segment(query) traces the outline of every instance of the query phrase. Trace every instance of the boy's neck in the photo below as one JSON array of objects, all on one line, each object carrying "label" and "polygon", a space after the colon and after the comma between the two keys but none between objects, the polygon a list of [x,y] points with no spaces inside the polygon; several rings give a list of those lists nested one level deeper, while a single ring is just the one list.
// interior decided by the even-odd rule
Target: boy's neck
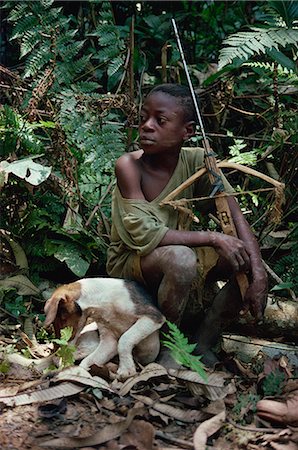
[{"label": "boy's neck", "polygon": [[178,152],[165,153],[161,154],[147,155],[143,154],[141,158],[141,159],[146,166],[153,168],[162,169],[170,171],[175,168],[178,162],[180,153],[180,149]]}]

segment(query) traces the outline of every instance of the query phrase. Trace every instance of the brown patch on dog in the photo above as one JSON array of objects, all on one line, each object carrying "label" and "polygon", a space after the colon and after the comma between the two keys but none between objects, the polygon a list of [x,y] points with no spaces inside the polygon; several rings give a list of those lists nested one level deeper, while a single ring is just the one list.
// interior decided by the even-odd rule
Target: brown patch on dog
[{"label": "brown patch on dog", "polygon": [[48,299],[45,305],[44,310],[46,314],[46,319],[43,326],[46,328],[53,323],[56,336],[60,337],[60,329],[67,327],[73,327],[73,336],[75,335],[77,328],[78,322],[82,314],[81,308],[79,306],[76,302],[79,298],[81,294],[81,286],[79,282],[75,282],[70,284],[61,286],[56,289],[50,299]]}]

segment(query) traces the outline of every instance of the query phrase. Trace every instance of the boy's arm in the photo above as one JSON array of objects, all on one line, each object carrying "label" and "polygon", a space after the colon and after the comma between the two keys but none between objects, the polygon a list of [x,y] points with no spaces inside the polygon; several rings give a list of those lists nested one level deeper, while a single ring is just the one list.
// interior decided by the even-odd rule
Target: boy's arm
[{"label": "boy's arm", "polygon": [[266,271],[262,262],[262,257],[258,243],[248,223],[245,219],[238,204],[234,198],[229,196],[228,201],[229,205],[238,236],[244,243],[250,259],[250,268],[251,281],[245,297],[246,309],[250,309],[252,315],[260,320],[263,315],[266,304],[268,288],[267,275]]},{"label": "boy's arm", "polygon": [[[204,246],[213,246],[219,255],[227,259],[235,272],[242,271],[246,271],[250,270],[250,258],[244,244],[240,239],[220,233],[205,231],[194,231],[168,230],[157,246],[178,245],[183,245],[191,247]],[[124,198],[145,200],[141,185],[141,172],[138,164],[138,159],[143,152],[132,152],[121,156],[116,162],[115,171],[119,190]]]},{"label": "boy's arm", "polygon": [[[168,230],[157,246],[178,245],[183,245],[191,247],[202,246],[212,246],[223,257],[228,260],[235,272],[244,271],[251,271],[253,280],[250,286],[246,297],[250,304],[253,315],[256,310],[256,316],[260,318],[260,311],[263,311],[263,306],[265,302],[264,286],[266,277],[266,273],[261,263],[261,259],[258,245],[255,238],[243,216],[239,207],[233,198],[229,198],[232,208],[231,212],[235,220],[239,239],[235,237],[226,235],[222,233],[206,231],[194,231]],[[123,155],[119,158],[116,164],[115,170],[119,189],[123,198],[146,200],[142,191],[141,184],[141,173],[137,161],[142,152],[134,152]],[[255,293],[257,289],[260,280],[260,292]]]},{"label": "boy's arm", "polygon": [[123,197],[129,199],[138,199],[145,200],[145,198],[141,188],[141,173],[139,169],[137,159],[142,152],[136,150],[136,152],[124,154],[117,161],[115,167],[115,172],[119,189]]}]

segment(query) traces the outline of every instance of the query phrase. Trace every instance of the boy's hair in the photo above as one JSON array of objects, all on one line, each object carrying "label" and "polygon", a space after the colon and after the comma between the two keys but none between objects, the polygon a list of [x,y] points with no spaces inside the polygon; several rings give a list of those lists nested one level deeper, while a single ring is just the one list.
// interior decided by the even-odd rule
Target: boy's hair
[{"label": "boy's hair", "polygon": [[[168,95],[176,98],[178,104],[182,107],[184,114],[184,118],[186,122],[191,121],[198,122],[197,116],[192,97],[190,89],[186,86],[172,83],[168,83],[166,84],[162,84],[155,87],[150,91],[147,97],[157,92],[161,92]],[[196,96],[197,101],[199,100],[197,94]]]}]

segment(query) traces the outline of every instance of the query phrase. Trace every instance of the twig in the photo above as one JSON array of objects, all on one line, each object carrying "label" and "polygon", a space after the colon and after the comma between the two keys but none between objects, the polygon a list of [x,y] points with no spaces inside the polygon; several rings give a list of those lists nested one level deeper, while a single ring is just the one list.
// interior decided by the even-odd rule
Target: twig
[{"label": "twig", "polygon": [[267,432],[266,433],[270,432],[274,434],[276,434],[280,432],[284,428],[270,428],[252,427],[248,427],[240,425],[239,425],[230,419],[226,419],[228,420],[226,421],[234,427],[248,432],[263,433]]},{"label": "twig", "polygon": [[[281,283],[283,283],[283,280],[270,268],[264,260],[262,260],[264,266],[267,271],[276,282],[280,284]],[[293,301],[298,301],[298,299],[295,294],[293,290],[289,288],[285,288],[289,293]]]},{"label": "twig", "polygon": [[107,195],[111,188],[114,182],[112,179],[108,186],[105,192],[98,203],[93,210],[90,215],[89,218],[85,224],[86,227],[90,227],[89,226],[94,216],[100,207],[103,201]]},{"label": "twig", "polygon": [[192,442],[187,441],[177,438],[174,437],[168,433],[165,433],[161,431],[157,430],[155,432],[155,436],[161,439],[178,444],[179,445],[186,448],[191,448],[192,450],[194,446]]}]

